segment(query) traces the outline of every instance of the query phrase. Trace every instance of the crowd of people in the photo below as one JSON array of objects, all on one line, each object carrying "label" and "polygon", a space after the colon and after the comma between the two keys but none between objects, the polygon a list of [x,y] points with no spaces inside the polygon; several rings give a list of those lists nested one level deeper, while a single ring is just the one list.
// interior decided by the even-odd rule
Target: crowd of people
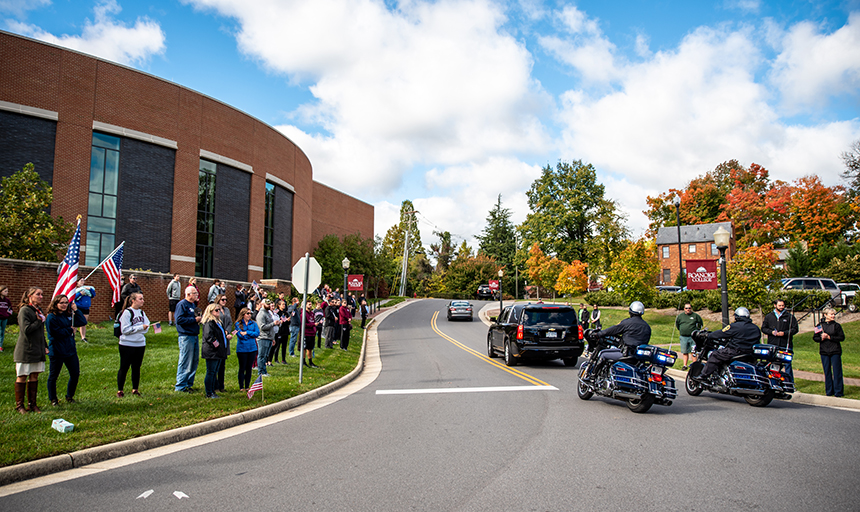
[{"label": "crowd of people", "polygon": [[[309,296],[304,311],[298,297],[288,301],[283,292],[272,298],[258,286],[249,290],[239,283],[234,292],[235,321],[228,306],[227,289],[221,280],[215,279],[207,294],[205,306],[201,305],[200,292],[194,277],[183,287],[179,274],[175,274],[166,289],[169,325],[176,326],[178,350],[175,392],[193,393],[195,378],[201,358],[205,361],[204,389],[206,398],[219,398],[218,392],[225,392],[225,367],[233,345],[238,363],[237,381],[239,391],[247,391],[251,384],[255,367],[260,378],[269,376],[268,368],[277,363],[286,364],[287,353],[292,357],[302,356],[302,364],[309,368],[318,368],[313,359],[315,349],[335,349],[348,350],[352,318],[359,314],[364,328],[368,312],[366,300],[322,286]],[[48,397],[52,405],[60,405],[56,385],[64,367],[69,375],[64,400],[72,404],[81,374],[77,351],[76,330],[80,335],[80,342],[86,343],[86,327],[96,291],[82,279],[77,282],[73,300],[62,293],[54,297],[43,312],[44,291],[34,286],[25,292],[17,309],[19,333],[13,356],[16,367],[15,393],[16,409],[19,413],[42,412],[37,403],[39,375],[45,371],[46,358],[49,362]],[[114,307],[114,334],[118,339],[119,362],[116,397],[125,398],[125,383],[131,369],[131,395],[141,396],[140,383],[147,336],[153,325],[143,309],[146,300],[133,273],[121,288],[120,299]],[[0,285],[0,353],[3,349],[6,326],[16,309],[8,296],[9,288]],[[299,338],[304,326],[304,340]]]}]

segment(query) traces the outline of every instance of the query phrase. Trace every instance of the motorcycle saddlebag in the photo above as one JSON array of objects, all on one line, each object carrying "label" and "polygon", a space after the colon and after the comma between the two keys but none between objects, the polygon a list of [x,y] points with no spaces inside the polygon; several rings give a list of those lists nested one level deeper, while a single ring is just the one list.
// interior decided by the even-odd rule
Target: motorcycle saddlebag
[{"label": "motorcycle saddlebag", "polygon": [[622,362],[615,362],[611,368],[611,374],[615,383],[619,386],[631,389],[640,389],[642,385],[637,377],[635,369],[631,366]]},{"label": "motorcycle saddlebag", "polygon": [[757,389],[761,387],[763,383],[761,378],[758,375],[755,366],[750,364],[737,361],[733,361],[729,367],[729,373],[736,386],[751,389]]}]

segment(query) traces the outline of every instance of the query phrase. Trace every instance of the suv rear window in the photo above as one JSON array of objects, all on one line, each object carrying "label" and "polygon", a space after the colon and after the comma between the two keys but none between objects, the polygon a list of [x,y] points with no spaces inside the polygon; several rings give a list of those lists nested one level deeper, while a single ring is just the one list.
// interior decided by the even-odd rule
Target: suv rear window
[{"label": "suv rear window", "polygon": [[524,326],[532,326],[542,324],[551,324],[572,325],[576,325],[576,313],[571,309],[566,308],[555,310],[551,309],[533,310],[525,310],[523,314],[523,320],[522,322]]},{"label": "suv rear window", "polygon": [[822,279],[821,281],[825,289],[830,290],[838,290],[838,288],[836,284],[833,280],[827,279]]}]

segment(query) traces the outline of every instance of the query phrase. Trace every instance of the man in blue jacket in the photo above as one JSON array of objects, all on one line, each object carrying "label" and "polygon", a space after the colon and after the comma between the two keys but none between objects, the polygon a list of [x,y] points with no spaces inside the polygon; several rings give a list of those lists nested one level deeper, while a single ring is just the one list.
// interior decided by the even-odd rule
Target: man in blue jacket
[{"label": "man in blue jacket", "polygon": [[199,361],[199,323],[201,319],[197,312],[194,304],[198,299],[198,292],[192,285],[185,289],[185,298],[177,304],[175,314],[176,327],[178,335],[179,357],[175,390],[181,392],[193,392],[192,388]]}]

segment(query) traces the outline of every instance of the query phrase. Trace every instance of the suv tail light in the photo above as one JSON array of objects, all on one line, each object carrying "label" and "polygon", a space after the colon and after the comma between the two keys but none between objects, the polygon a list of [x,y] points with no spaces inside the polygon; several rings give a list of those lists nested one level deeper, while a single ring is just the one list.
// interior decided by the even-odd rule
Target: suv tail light
[{"label": "suv tail light", "polygon": [[516,335],[517,340],[523,340],[524,338],[524,327],[521,323],[517,328],[517,337]]},{"label": "suv tail light", "polygon": [[578,325],[578,338],[579,340],[583,340],[584,338],[584,331],[582,325]]}]

